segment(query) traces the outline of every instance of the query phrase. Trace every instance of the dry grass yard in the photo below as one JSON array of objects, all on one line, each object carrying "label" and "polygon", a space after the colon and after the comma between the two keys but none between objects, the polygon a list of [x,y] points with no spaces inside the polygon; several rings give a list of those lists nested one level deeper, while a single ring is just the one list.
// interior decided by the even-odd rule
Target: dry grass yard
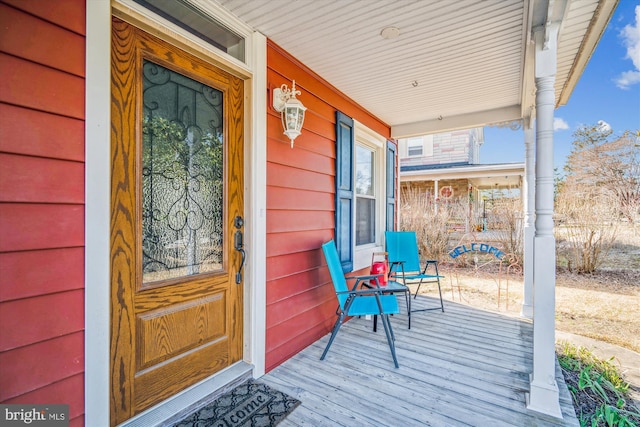
[{"label": "dry grass yard", "polygon": [[[586,337],[602,342],[613,344],[640,353],[640,233],[632,230],[619,234],[615,245],[609,253],[602,266],[594,274],[588,275],[571,273],[564,268],[558,268],[556,279],[556,330]],[[506,279],[503,278],[499,305],[498,301],[498,277],[496,273],[478,272],[471,268],[461,269],[443,271],[446,277],[442,282],[443,298],[481,308],[515,316],[519,316],[523,299],[523,281],[521,273],[514,276],[509,279],[508,293],[508,304],[506,296]],[[433,285],[429,285],[419,293],[436,296],[437,288]],[[640,367],[634,367],[635,371],[639,371]],[[640,383],[633,386],[640,387]]]},{"label": "dry grass yard", "polygon": [[[626,271],[604,271],[589,275],[579,275],[559,270],[556,281],[556,329],[615,344],[640,353],[640,269]],[[503,279],[500,302],[498,307],[498,281],[496,275],[488,273],[475,273],[470,269],[461,271],[446,271],[446,277],[442,282],[444,298],[468,304],[477,307],[519,316],[523,299],[523,281],[521,276],[517,276],[509,281],[508,294],[508,305],[506,298],[506,280]],[[437,291],[432,284],[426,290],[424,285],[420,292],[434,296]]]}]

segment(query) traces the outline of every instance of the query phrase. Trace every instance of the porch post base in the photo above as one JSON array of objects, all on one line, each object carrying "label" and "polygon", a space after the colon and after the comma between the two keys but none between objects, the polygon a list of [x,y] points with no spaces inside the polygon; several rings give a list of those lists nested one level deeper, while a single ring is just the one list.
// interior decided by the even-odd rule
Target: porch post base
[{"label": "porch post base", "polygon": [[554,417],[559,419],[563,418],[559,402],[559,390],[554,378],[552,384],[531,380],[530,385],[530,392],[526,394],[526,403],[527,409]]},{"label": "porch post base", "polygon": [[533,305],[529,304],[522,304],[520,315],[525,318],[532,319],[533,317]]}]

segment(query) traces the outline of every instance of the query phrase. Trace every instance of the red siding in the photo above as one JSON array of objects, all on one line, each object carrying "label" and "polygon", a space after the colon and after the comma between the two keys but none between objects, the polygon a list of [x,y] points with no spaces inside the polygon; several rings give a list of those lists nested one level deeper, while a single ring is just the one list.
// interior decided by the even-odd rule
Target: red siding
[{"label": "red siding", "polygon": [[0,177],[0,187],[5,192],[2,196],[3,201],[8,202],[79,203],[84,203],[84,163],[7,154],[0,153],[0,164],[6,165]]},{"label": "red siding", "polygon": [[[280,119],[269,116],[267,123],[268,130],[267,153],[267,159],[273,158],[275,164],[287,165],[299,169],[322,173],[330,174],[334,167],[334,160],[335,156],[333,142],[324,138],[320,138],[312,134],[307,135],[304,133],[295,140],[294,148],[290,148],[290,143],[287,137],[283,135],[281,131],[282,127]],[[332,136],[333,138],[336,130],[332,128]],[[326,153],[319,152],[322,148]],[[309,143],[309,139],[315,140]],[[276,131],[272,131],[275,126]]]},{"label": "red siding", "polygon": [[65,403],[70,405],[71,426],[84,425],[84,175],[85,0],[57,0],[53,2],[14,0],[1,0],[0,5],[0,72],[3,77],[0,83],[0,233],[0,323],[3,329],[0,341],[0,402],[40,404]]},{"label": "red siding", "polygon": [[293,188],[274,187],[267,185],[267,209],[304,210],[320,210],[329,211],[334,210],[335,201],[332,193],[325,193],[312,191],[300,190]]},{"label": "red siding", "polygon": [[292,188],[306,190],[322,192],[328,192],[332,191],[335,185],[334,178],[329,175],[313,171],[300,169],[296,167],[287,165],[282,165],[274,163],[269,163],[267,167],[267,173],[268,181],[271,186],[278,187]]},{"label": "red siding", "polygon": [[[79,76],[84,76],[84,64],[85,60],[84,43],[84,37],[60,27],[54,26],[47,22],[6,5],[0,4],[0,24],[3,29],[3,36],[0,40],[0,51]],[[64,46],[65,55],[60,55],[60,46]],[[23,31],[26,27],[29,31]]]},{"label": "red siding", "polygon": [[13,106],[5,104],[0,104],[0,152],[15,153],[31,156],[62,159],[84,162],[84,121]]},{"label": "red siding", "polygon": [[53,69],[5,54],[0,54],[0,73],[3,77],[0,81],[0,92],[4,103],[18,105],[29,108],[80,119],[84,118],[84,79],[58,70]]},{"label": "red siding", "polygon": [[0,233],[3,237],[0,241],[0,252],[23,251],[50,248],[77,247],[84,245],[84,207],[80,205],[28,204],[0,203],[0,217],[2,221],[0,225]]},{"label": "red siding", "polygon": [[[83,372],[84,364],[84,356],[83,345],[84,335],[81,331],[73,334],[41,342],[6,352],[0,353],[0,364],[3,368],[0,372],[0,382],[2,386],[0,390],[0,400],[4,401],[38,389]],[[66,403],[61,396],[52,395],[40,402],[29,402],[45,404],[53,402]],[[7,370],[3,367],[12,367]]]},{"label": "red siding", "polygon": [[[70,425],[74,425],[73,419],[79,419],[82,421],[83,412],[84,388],[84,374],[78,374],[60,381],[12,399],[8,399],[5,403],[10,404],[29,404],[33,402],[43,402],[50,398],[50,396],[64,396],[64,400],[70,404],[70,411],[69,416],[72,421]],[[77,425],[84,425],[82,423]]]},{"label": "red siding", "polygon": [[[82,247],[72,248],[0,253],[0,264],[2,268],[2,286],[0,286],[0,302],[65,291],[84,288],[84,269],[78,267],[83,265],[84,251]],[[37,264],[38,268],[34,268]]]},{"label": "red siding", "polygon": [[[82,289],[69,292],[52,294],[9,302],[0,303],[0,322],[3,326],[3,338],[0,344],[0,352],[25,346],[55,337],[63,336],[83,329],[84,319],[83,313],[84,299],[84,293]],[[24,322],[25,317],[30,321]]]},{"label": "red siding", "polygon": [[270,370],[329,332],[335,321],[336,298],[320,248],[322,243],[334,237],[335,215],[335,112],[339,110],[388,138],[391,129],[269,41],[267,52],[267,79],[270,90],[295,79],[297,88],[303,93],[298,97],[308,108],[302,135],[295,140],[294,149],[283,134],[279,114],[269,106],[267,121],[267,259],[266,263],[267,295],[266,370]]},{"label": "red siding", "polygon": [[[43,20],[47,21],[81,35],[85,35],[85,23],[86,19],[85,14],[85,0],[57,0],[49,2],[44,2],[37,0],[1,0],[5,3],[33,15],[37,16]],[[84,53],[84,45],[82,49]]]}]

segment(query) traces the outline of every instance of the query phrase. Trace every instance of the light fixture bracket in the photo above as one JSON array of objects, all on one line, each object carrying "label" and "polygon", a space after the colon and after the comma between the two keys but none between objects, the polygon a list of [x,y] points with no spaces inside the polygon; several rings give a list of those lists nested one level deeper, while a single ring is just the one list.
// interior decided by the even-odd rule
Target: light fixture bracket
[{"label": "light fixture bracket", "polygon": [[296,95],[301,95],[300,91],[296,89],[295,84],[295,80],[292,80],[292,89],[289,89],[287,85],[283,84],[278,88],[273,89],[273,102],[272,104],[274,109],[279,112],[283,112],[286,102],[292,99],[296,99]]}]

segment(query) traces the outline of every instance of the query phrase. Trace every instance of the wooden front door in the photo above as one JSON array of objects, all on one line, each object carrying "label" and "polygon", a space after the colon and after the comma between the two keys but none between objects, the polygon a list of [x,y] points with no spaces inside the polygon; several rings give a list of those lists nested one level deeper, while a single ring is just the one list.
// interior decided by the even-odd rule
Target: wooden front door
[{"label": "wooden front door", "polygon": [[243,231],[241,218],[243,211],[243,81],[216,67],[115,18],[112,32],[111,215],[111,359],[111,425],[118,424],[241,359],[242,355],[242,276],[237,274],[241,266],[241,254],[236,249],[236,234]]}]

